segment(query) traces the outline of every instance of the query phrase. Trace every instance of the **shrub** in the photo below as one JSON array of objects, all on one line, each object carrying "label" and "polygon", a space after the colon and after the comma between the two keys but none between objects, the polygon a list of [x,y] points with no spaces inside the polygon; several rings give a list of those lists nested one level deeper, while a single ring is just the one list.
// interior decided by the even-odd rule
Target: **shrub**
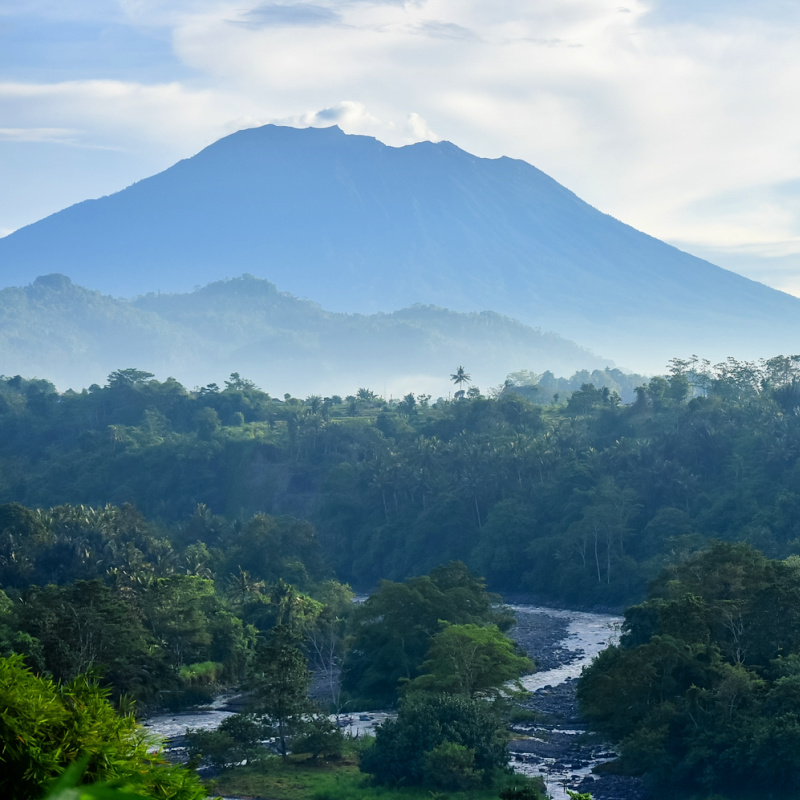
[{"label": "shrub", "polygon": [[0,796],[9,800],[32,800],[41,796],[46,786],[82,758],[86,766],[80,778],[85,783],[104,781],[128,788],[137,793],[166,800],[201,800],[206,794],[197,777],[183,768],[167,765],[159,757],[148,752],[149,744],[132,716],[119,716],[108,701],[108,691],[83,675],[66,684],[57,685],[51,680],[33,674],[25,665],[21,656],[0,658],[0,776]]},{"label": "shrub", "polygon": [[484,771],[475,769],[475,750],[449,741],[445,741],[424,754],[424,784],[430,786],[446,790],[467,790],[477,787],[483,782]]}]

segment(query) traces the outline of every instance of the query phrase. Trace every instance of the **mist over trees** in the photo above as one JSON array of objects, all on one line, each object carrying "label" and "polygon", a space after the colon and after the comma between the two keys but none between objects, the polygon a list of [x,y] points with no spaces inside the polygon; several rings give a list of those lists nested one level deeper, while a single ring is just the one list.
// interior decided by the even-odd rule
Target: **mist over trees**
[{"label": "mist over trees", "polygon": [[521,363],[566,374],[582,368],[604,368],[609,360],[559,336],[492,312],[461,313],[432,305],[415,305],[388,313],[338,313],[280,290],[271,282],[248,275],[209,284],[181,294],[153,292],[128,300],[103,294],[72,283],[64,274],[43,275],[27,286],[0,289],[0,349],[5,373],[47,377],[63,390],[99,383],[121,364],[144,364],[152,372],[174,376],[187,385],[219,382],[234,370],[273,391],[309,394],[326,387],[330,394],[363,385],[404,387],[406,380],[445,391],[451,364],[469,352],[473,373],[496,383]]}]

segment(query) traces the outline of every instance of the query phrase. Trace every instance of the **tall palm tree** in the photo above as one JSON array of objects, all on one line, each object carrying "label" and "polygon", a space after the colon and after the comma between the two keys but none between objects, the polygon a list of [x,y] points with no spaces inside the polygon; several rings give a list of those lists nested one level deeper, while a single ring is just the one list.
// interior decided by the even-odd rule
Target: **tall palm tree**
[{"label": "tall palm tree", "polygon": [[456,372],[450,376],[453,382],[458,385],[458,390],[457,394],[461,394],[463,397],[463,384],[468,384],[471,380],[471,375],[465,372],[463,366],[459,366]]}]

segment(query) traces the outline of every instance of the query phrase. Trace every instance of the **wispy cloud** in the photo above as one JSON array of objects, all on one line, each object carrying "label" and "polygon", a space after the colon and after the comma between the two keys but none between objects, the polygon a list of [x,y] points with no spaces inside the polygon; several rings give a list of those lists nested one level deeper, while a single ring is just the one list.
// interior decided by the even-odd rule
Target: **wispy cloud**
[{"label": "wispy cloud", "polygon": [[444,22],[437,20],[426,20],[410,28],[413,32],[434,38],[451,40],[470,41],[477,41],[482,38],[476,32],[457,24],[450,22]]},{"label": "wispy cloud", "polygon": [[304,27],[335,25],[341,23],[341,17],[337,12],[324,6],[308,4],[288,4],[264,3],[246,12],[236,22],[253,28],[297,26]]},{"label": "wispy cloud", "polygon": [[23,142],[54,142],[68,144],[75,144],[79,133],[77,130],[62,128],[0,128],[0,140]]},{"label": "wispy cloud", "polygon": [[287,125],[295,127],[325,127],[336,125],[348,133],[372,135],[383,140],[391,140],[401,145],[420,141],[436,141],[440,139],[419,114],[413,112],[400,119],[380,119],[373,115],[363,104],[353,101],[343,101],[330,107],[297,115],[268,120],[274,124]]},{"label": "wispy cloud", "polygon": [[0,128],[0,142],[35,143],[46,143],[91,150],[101,150],[124,151],[123,147],[119,145],[98,143],[86,139],[86,132],[63,128]]}]

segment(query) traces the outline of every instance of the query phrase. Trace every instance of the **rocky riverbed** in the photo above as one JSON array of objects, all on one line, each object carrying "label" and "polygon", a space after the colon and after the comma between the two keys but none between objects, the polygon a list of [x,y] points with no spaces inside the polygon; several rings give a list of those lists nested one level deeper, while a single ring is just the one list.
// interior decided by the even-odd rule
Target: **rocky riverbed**
[{"label": "rocky riverbed", "polygon": [[531,721],[515,724],[512,730],[521,737],[513,740],[509,746],[513,768],[522,773],[543,776],[554,800],[567,800],[566,790],[591,793],[594,800],[646,800],[647,793],[642,782],[634,778],[592,773],[595,767],[616,757],[611,747],[589,734],[580,720],[576,698],[576,680],[582,668],[616,636],[620,620],[616,617],[520,605],[514,605],[518,621],[510,634],[537,664],[537,671],[524,682],[532,694],[521,704],[536,716]]}]

